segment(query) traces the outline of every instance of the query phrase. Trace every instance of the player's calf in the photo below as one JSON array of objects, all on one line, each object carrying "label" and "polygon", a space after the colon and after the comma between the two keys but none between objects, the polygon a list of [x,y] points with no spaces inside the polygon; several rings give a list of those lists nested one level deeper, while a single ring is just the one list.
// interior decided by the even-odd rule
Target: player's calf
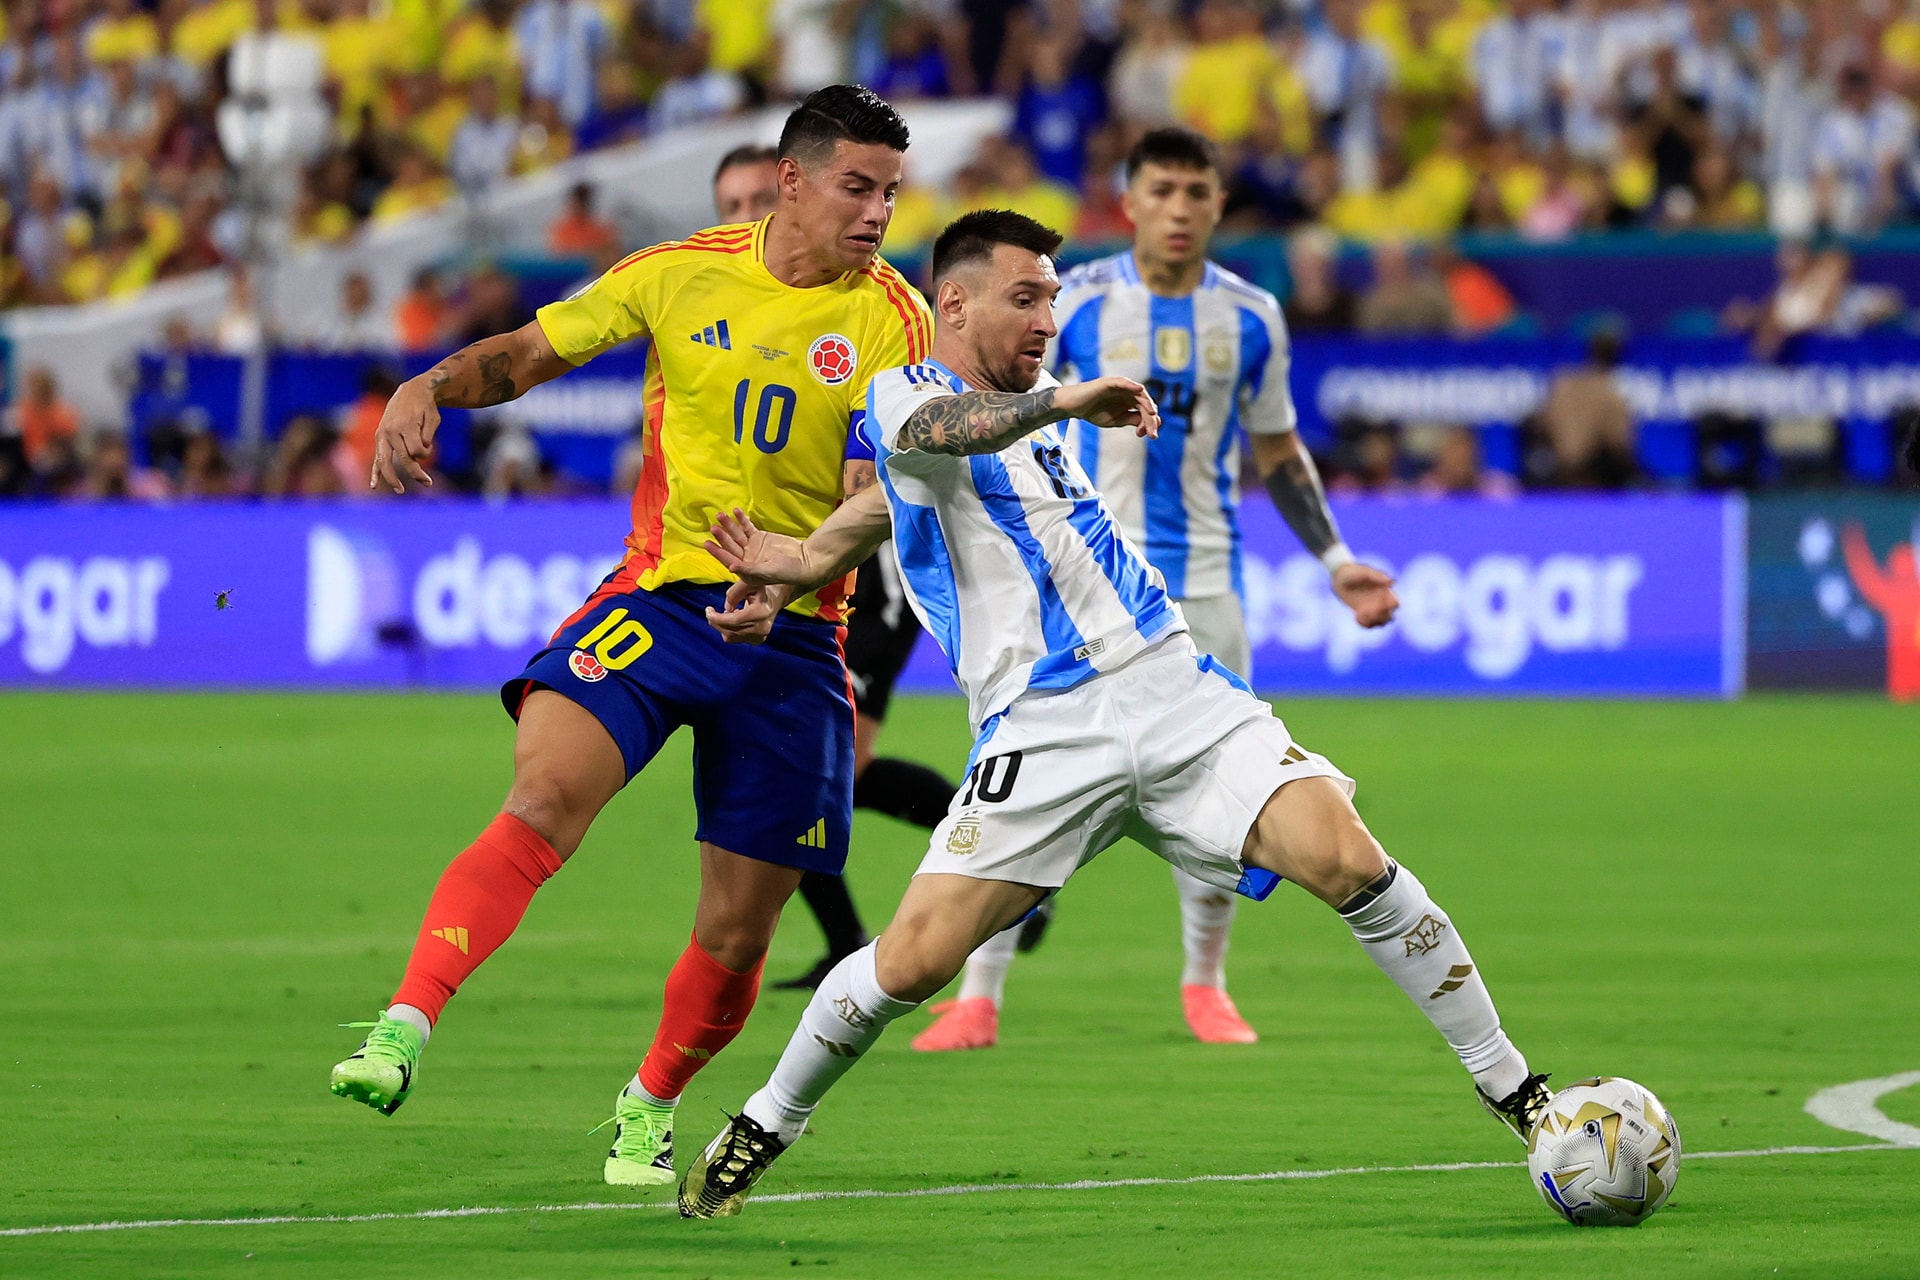
[{"label": "player's calf", "polygon": [[1248,839],[1247,860],[1295,881],[1335,907],[1365,951],[1442,1034],[1486,1098],[1500,1107],[1527,1108],[1530,1074],[1526,1059],[1505,1035],[1484,980],[1449,915],[1433,900],[1417,877],[1384,854],[1339,787],[1311,777],[1281,788],[1267,804]]}]

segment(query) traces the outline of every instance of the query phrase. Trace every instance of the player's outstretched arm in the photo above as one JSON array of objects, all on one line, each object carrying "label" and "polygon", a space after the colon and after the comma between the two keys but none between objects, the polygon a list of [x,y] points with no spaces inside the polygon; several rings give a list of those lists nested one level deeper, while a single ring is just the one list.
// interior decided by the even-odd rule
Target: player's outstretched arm
[{"label": "player's outstretched arm", "polygon": [[383,482],[396,493],[404,492],[404,476],[426,487],[433,483],[421,462],[428,457],[439,426],[441,407],[482,408],[507,402],[573,367],[558,355],[538,321],[533,321],[512,332],[484,339],[457,351],[427,371],[401,385],[389,401],[378,429],[369,487],[378,488]]},{"label": "player's outstretched arm", "polygon": [[1390,622],[1398,606],[1390,575],[1355,560],[1342,540],[1316,466],[1296,430],[1251,436],[1255,465],[1279,512],[1305,547],[1329,567],[1335,594],[1351,609],[1361,626],[1371,628]]},{"label": "player's outstretched arm", "polygon": [[740,580],[730,586],[721,610],[707,609],[707,620],[731,643],[761,643],[770,633],[773,620],[792,597],[841,577],[872,556],[891,534],[890,514],[884,490],[872,486],[846,501],[806,541],[758,529],[742,509],[718,516],[705,549]]},{"label": "player's outstretched arm", "polygon": [[894,450],[961,455],[994,453],[1044,425],[1075,418],[1103,428],[1133,427],[1140,436],[1157,436],[1160,421],[1156,406],[1142,385],[1125,378],[1111,377],[1027,393],[971,391],[932,400],[916,409],[899,431]]}]

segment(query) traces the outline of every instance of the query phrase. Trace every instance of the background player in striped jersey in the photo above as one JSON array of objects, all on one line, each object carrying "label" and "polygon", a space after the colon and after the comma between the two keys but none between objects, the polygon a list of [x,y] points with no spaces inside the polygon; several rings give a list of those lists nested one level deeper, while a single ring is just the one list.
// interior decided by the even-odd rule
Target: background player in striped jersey
[{"label": "background player in striped jersey", "polygon": [[[955,788],[935,770],[916,762],[872,755],[894,685],[922,631],[906,602],[892,560],[883,550],[859,567],[844,647],[856,710],[853,804],[930,828],[938,823]],[[806,972],[772,985],[781,989],[813,989],[833,966],[869,941],[844,876],[809,870],[802,876],[798,891],[820,925],[828,952]],[[713,184],[714,207],[723,223],[756,221],[774,211],[778,198],[776,149],[746,144],[725,154],[716,167]]]},{"label": "background player in striped jersey", "polygon": [[392,1115],[411,1092],[422,1047],[452,993],[514,931],[536,891],[577,848],[596,815],[682,724],[692,727],[701,885],[690,942],[667,978],[660,1024],[638,1072],[616,1098],[614,1143],[603,1168],[608,1183],[661,1186],[672,1182],[672,1110],[688,1080],[737,1035],[755,1002],[766,945],[803,870],[841,871],[850,823],[854,723],[840,649],[844,580],[801,594],[770,590],[719,619],[730,575],[704,548],[713,511],[744,508],[771,527],[804,536],[875,475],[857,418],[871,373],[925,355],[932,325],[920,295],[876,255],[890,220],[909,135],[897,112],[867,90],[843,85],[816,91],[789,116],[779,145],[779,208],[761,222],[724,226],[632,255],[574,297],[541,309],[534,322],[456,353],[394,394],[378,431],[373,480],[401,491],[406,477],[423,484],[441,407],[501,404],[631,338],[650,336],[645,385],[645,454],[624,561],[501,694],[518,723],[512,784],[499,816],[444,872],[431,898],[401,985],[359,1050],[333,1068],[332,1091]]},{"label": "background player in striped jersey", "polygon": [[[1182,607],[1197,646],[1249,680],[1251,661],[1242,605],[1241,539],[1237,518],[1241,435],[1250,439],[1255,466],[1291,529],[1331,572],[1334,590],[1364,627],[1387,622],[1376,603],[1387,576],[1355,561],[1339,535],[1311,456],[1299,438],[1289,389],[1287,336],[1277,299],[1205,258],[1226,197],[1217,158],[1204,136],[1169,127],[1145,134],[1127,158],[1124,207],[1136,230],[1132,250],[1080,266],[1063,277],[1049,365],[1074,380],[1120,375],[1145,384],[1160,410],[1163,427],[1156,438],[1072,428],[1065,443]],[[1235,907],[1234,897],[1175,868],[1186,962],[1181,979],[1183,1012],[1193,1033],[1204,1042],[1245,1043],[1258,1039],[1227,996],[1224,964]],[[959,997],[913,1045],[933,1050],[987,1047],[997,1041],[997,1013],[1014,952],[1011,937],[995,937],[969,959]]]},{"label": "background player in striped jersey", "polygon": [[[1386,855],[1351,805],[1352,779],[1295,741],[1270,707],[1213,657],[1198,652],[1160,574],[1140,558],[1055,425],[1076,416],[1116,438],[1159,422],[1139,383],[1111,376],[1063,387],[1041,368],[1057,284],[1050,261],[1060,236],[1016,213],[969,213],[944,230],[933,251],[938,326],[932,360],[876,376],[867,401],[883,485],[850,501],[803,543],[724,517],[715,525],[715,553],[742,577],[740,590],[824,580],[867,555],[889,532],[915,609],[947,653],[977,729],[971,769],[890,923],[877,941],[837,966],[815,993],[768,1081],[689,1166],[678,1197],[683,1217],[734,1215],[768,1166],[799,1138],[823,1097],[893,1022],[947,983],[973,949],[1126,834],[1215,887],[1264,899],[1284,877],[1337,911],[1364,951],[1437,1029],[1471,1075],[1484,1105],[1522,1139],[1552,1096],[1505,1033],[1484,981],[1453,922],[1414,875]],[[1389,614],[1398,602],[1383,580],[1365,602]]]}]

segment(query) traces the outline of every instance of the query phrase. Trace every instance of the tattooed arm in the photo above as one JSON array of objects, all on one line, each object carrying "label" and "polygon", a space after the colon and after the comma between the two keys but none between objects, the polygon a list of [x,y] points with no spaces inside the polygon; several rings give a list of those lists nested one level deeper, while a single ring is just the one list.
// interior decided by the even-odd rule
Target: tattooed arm
[{"label": "tattooed arm", "polygon": [[1378,627],[1391,620],[1398,604],[1390,576],[1357,560],[1341,538],[1316,467],[1297,431],[1250,436],[1256,468],[1280,513],[1302,544],[1329,568],[1335,593],[1352,611],[1363,627]]},{"label": "tattooed arm", "polygon": [[404,478],[429,486],[433,481],[421,463],[429,455],[440,421],[440,407],[481,408],[504,403],[574,367],[557,354],[539,323],[535,320],[515,331],[481,340],[451,355],[432,368],[403,384],[390,399],[377,431],[370,489],[385,483],[396,493],[404,492]]},{"label": "tattooed arm", "polygon": [[931,400],[916,409],[900,429],[892,448],[898,452],[912,450],[928,453],[958,455],[995,453],[1027,434],[1050,423],[1077,418],[1103,428],[1134,427],[1143,437],[1158,434],[1159,412],[1142,386],[1128,379],[1111,377],[1073,385],[1050,387],[1031,393],[972,391]]}]

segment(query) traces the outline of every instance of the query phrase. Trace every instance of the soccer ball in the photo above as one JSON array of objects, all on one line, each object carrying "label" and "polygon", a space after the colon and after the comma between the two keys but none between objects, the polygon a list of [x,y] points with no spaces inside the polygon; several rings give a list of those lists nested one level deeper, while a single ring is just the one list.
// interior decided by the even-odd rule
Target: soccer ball
[{"label": "soccer ball", "polygon": [[1676,1183],[1682,1154],[1680,1134],[1668,1110],[1652,1093],[1632,1080],[1616,1077],[1584,1079],[1557,1093],[1529,1136],[1527,1165],[1536,1192],[1567,1221],[1579,1226],[1633,1226],[1645,1221],[1665,1204]]}]

